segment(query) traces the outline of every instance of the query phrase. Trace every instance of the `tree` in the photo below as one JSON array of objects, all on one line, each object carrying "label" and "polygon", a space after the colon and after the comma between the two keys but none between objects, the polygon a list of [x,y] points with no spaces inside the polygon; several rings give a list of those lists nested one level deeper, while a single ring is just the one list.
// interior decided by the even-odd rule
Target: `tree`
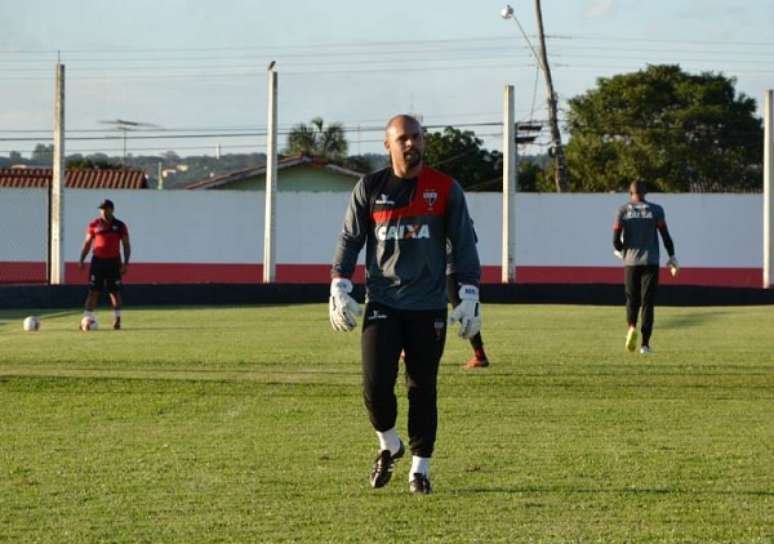
[{"label": "tree", "polygon": [[68,158],[66,162],[66,168],[75,170],[82,169],[118,170],[123,168],[120,163],[116,163],[106,158],[85,157],[76,155]]},{"label": "tree", "polygon": [[489,151],[481,147],[483,142],[471,131],[464,131],[448,126],[441,132],[426,132],[424,161],[428,166],[439,169],[455,178],[467,190],[484,191],[501,190],[502,184],[502,154],[497,151]]},{"label": "tree", "polygon": [[385,154],[366,153],[366,154],[348,156],[345,161],[343,161],[342,166],[358,172],[367,173],[373,172],[383,168],[389,165],[389,157]]},{"label": "tree", "polygon": [[31,161],[33,164],[40,165],[51,166],[53,161],[53,154],[54,148],[53,144],[48,145],[42,144],[37,144],[32,152]]},{"label": "tree", "polygon": [[596,88],[569,101],[568,128],[571,137],[566,151],[572,190],[599,191],[624,190],[632,180],[644,180],[654,191],[714,191],[753,190],[761,187],[762,137],[761,120],[755,117],[755,101],[743,94],[735,95],[735,79],[712,73],[691,75],[672,65],[653,65],[637,72],[599,79]]},{"label": "tree", "polygon": [[293,127],[289,133],[287,146],[285,154],[292,155],[300,155],[323,159],[333,162],[341,162],[346,158],[348,146],[343,126],[339,123],[331,123],[326,127],[322,118],[316,116],[309,125],[301,123]]}]

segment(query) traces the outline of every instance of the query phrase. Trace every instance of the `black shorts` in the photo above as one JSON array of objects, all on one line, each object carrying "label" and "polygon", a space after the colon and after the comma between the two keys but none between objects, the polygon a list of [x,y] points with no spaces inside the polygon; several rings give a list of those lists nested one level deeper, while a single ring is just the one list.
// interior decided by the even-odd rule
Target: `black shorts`
[{"label": "black shorts", "polygon": [[106,259],[94,257],[91,262],[89,277],[89,285],[90,289],[99,291],[106,290],[110,293],[116,293],[120,291],[122,286],[121,277],[121,262],[120,258],[110,259]]}]

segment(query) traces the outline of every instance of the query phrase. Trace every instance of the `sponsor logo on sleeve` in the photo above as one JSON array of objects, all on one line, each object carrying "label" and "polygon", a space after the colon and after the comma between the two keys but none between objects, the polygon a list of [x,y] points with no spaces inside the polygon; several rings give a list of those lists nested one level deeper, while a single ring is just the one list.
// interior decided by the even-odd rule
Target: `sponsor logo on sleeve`
[{"label": "sponsor logo on sleeve", "polygon": [[375,204],[379,205],[390,206],[394,206],[395,202],[389,198],[387,194],[380,194],[380,197],[375,200]]}]

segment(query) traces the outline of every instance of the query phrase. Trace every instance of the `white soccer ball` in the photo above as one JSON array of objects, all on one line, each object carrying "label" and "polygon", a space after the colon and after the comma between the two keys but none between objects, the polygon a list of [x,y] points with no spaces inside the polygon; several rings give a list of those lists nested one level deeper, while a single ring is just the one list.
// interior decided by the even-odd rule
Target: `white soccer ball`
[{"label": "white soccer ball", "polygon": [[37,331],[40,326],[40,320],[35,316],[29,316],[24,319],[23,324],[23,329],[28,332]]},{"label": "white soccer ball", "polygon": [[98,326],[96,319],[88,316],[84,316],[80,323],[80,329],[85,332],[90,331],[97,330]]}]

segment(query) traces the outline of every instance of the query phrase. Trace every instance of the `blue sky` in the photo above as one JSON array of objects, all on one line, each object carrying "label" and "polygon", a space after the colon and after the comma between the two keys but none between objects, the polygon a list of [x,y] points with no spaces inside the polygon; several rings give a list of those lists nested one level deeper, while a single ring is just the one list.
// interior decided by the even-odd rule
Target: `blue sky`
[{"label": "blue sky", "polygon": [[[518,119],[546,119],[544,90],[529,52],[514,23],[498,16],[505,2],[489,0],[448,0],[375,2],[362,0],[272,2],[237,0],[204,1],[30,0],[23,2],[0,1],[0,19],[5,22],[0,38],[1,93],[0,138],[50,136],[21,130],[47,130],[52,126],[54,66],[58,50],[67,68],[67,153],[102,151],[115,155],[120,147],[115,141],[73,140],[77,137],[100,137],[106,125],[99,122],[118,118],[155,124],[188,138],[131,140],[128,149],[135,154],[152,154],[171,149],[182,155],[212,153],[219,142],[223,152],[263,151],[262,136],[234,137],[239,129],[259,131],[266,126],[266,64],[277,59],[280,79],[279,121],[282,129],[318,116],[346,125],[352,152],[379,151],[380,133],[372,131],[396,112],[417,112],[431,125],[493,123],[501,119],[503,85],[515,84]],[[637,70],[649,63],[677,63],[692,72],[712,70],[737,78],[737,89],[760,102],[765,89],[774,87],[774,4],[773,0],[727,1],[543,0],[544,19],[556,89],[562,101],[593,88],[597,78]],[[512,2],[518,18],[530,36],[536,29],[533,1]],[[499,127],[473,126],[491,148],[500,148]],[[1,141],[0,156],[11,150],[30,151],[34,141]],[[195,137],[228,129],[233,136]]]}]

